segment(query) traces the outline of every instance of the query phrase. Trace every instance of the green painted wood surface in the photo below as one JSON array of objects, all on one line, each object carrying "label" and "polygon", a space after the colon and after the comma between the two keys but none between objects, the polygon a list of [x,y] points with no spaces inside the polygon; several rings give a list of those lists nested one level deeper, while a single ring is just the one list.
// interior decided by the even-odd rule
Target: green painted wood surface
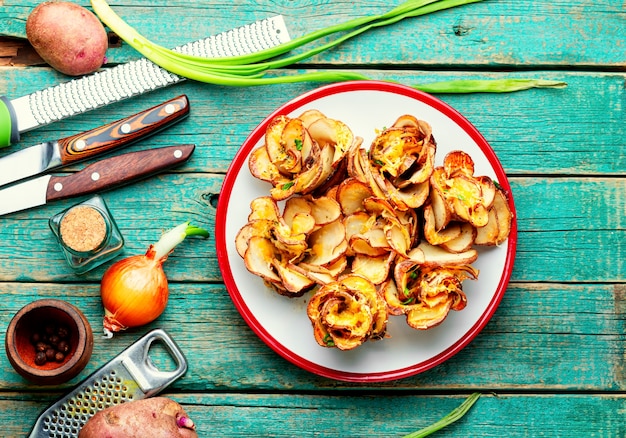
[{"label": "green painted wood surface", "polygon": [[[403,65],[439,67],[453,64],[493,69],[518,66],[601,67],[622,68],[626,57],[623,37],[625,15],[623,3],[618,0],[572,0],[564,2],[540,1],[529,2],[489,0],[482,2],[399,23],[392,28],[380,29],[364,35],[314,60],[336,64]],[[384,13],[402,1],[373,0],[356,4],[349,0],[318,1],[314,0],[264,0],[251,2],[203,1],[172,0],[109,2],[118,14],[144,35],[167,47],[173,47],[259,19],[278,14],[285,15],[292,36],[296,36],[357,17]],[[25,36],[25,21],[36,0],[4,0],[0,16],[0,26],[3,34],[20,37]],[[131,49],[111,52],[111,62],[121,62],[137,56]],[[88,0],[74,2],[89,7]]]},{"label": "green painted wood surface", "polygon": [[[439,95],[470,120],[494,148],[510,179],[517,209],[518,251],[510,286],[491,321],[467,347],[448,361],[421,374],[393,382],[363,384],[339,382],[313,375],[282,359],[256,337],[236,311],[223,284],[217,262],[214,238],[185,242],[170,257],[165,267],[173,289],[167,311],[155,322],[107,340],[96,336],[94,353],[84,372],[68,383],[50,388],[31,385],[14,372],[3,353],[0,357],[0,411],[8,417],[0,436],[26,436],[38,413],[152,327],[163,327],[173,335],[189,359],[189,372],[165,392],[185,405],[198,424],[202,436],[402,436],[444,416],[474,390],[485,394],[465,418],[436,436],[593,437],[622,437],[626,435],[626,73],[626,13],[623,1],[518,1],[492,0],[400,23],[368,34],[299,66],[306,71],[324,68],[355,69],[376,79],[392,79],[410,85],[445,79],[472,78],[531,77],[566,81],[566,90],[537,90],[501,95]],[[249,132],[279,105],[320,84],[243,88],[217,87],[188,81],[25,133],[20,144],[0,151],[2,155],[48,139],[62,137],[114,120],[183,93],[190,95],[192,110],[189,119],[127,150],[194,142],[198,147],[191,161],[172,172],[103,195],[126,238],[126,255],[143,252],[164,230],[186,219],[213,230],[216,204],[225,172]],[[70,200],[0,218],[0,330],[3,334],[13,314],[35,298],[60,297],[81,307],[96,332],[100,330],[102,314],[98,288],[105,266],[77,278],[65,264],[48,227],[47,218],[78,200]],[[115,10],[146,36],[171,47],[277,13],[285,14],[293,36],[339,21],[386,10],[401,2],[337,0],[230,2],[205,0],[110,1]],[[0,94],[13,98],[69,79],[43,66],[19,65],[0,67]],[[0,0],[0,36],[23,38],[25,19],[37,0]],[[124,44],[109,49],[109,65],[138,58],[134,51]]]},{"label": "green painted wood surface", "polygon": [[[434,422],[461,403],[464,396],[442,396],[407,394],[401,396],[373,393],[366,396],[334,395],[309,395],[217,394],[207,395],[175,394],[191,415],[208,419],[198,428],[202,436],[301,437],[365,437],[398,438]],[[464,437],[468,436],[501,437],[504,432],[511,437],[562,436],[623,436],[626,431],[622,418],[626,402],[623,396],[598,394],[593,396],[521,395],[498,394],[497,396],[484,395],[464,418],[433,436]],[[0,409],[11,413],[9,418],[38,416],[37,403],[32,397],[14,394],[0,398]],[[11,436],[23,436],[30,430],[22,425],[9,423],[4,429]],[[54,398],[44,395],[43,398],[52,402]]]},{"label": "green painted wood surface", "polygon": [[[84,373],[94,371],[150,328],[162,327],[172,334],[188,357],[190,364],[188,373],[174,384],[173,388],[194,391],[201,389],[219,390],[312,391],[343,388],[358,391],[386,388],[408,390],[461,390],[472,388],[500,391],[514,390],[525,391],[624,391],[624,302],[626,288],[622,285],[595,285],[541,284],[520,282],[511,285],[493,318],[480,335],[466,348],[450,360],[420,375],[402,380],[371,385],[342,383],[312,375],[281,359],[256,337],[237,313],[223,285],[176,283],[172,285],[171,300],[165,313],[148,327],[128,331],[111,339],[102,339],[96,336],[93,356]],[[7,325],[12,315],[34,298],[63,297],[83,310],[95,332],[99,333],[103,317],[97,284],[10,283],[3,285],[4,296],[11,297],[0,304],[2,328]],[[9,362],[3,356],[0,366],[7,371],[1,375],[0,387],[27,390],[30,386],[10,369]],[[69,387],[81,380],[80,376],[64,386]],[[567,296],[568,306],[562,306]]]}]

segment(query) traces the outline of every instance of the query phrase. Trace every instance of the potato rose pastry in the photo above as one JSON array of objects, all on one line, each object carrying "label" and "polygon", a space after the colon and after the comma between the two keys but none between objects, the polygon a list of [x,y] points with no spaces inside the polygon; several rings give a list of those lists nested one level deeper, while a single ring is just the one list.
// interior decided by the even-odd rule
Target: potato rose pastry
[{"label": "potato rose pastry", "polygon": [[253,151],[249,159],[250,172],[257,178],[272,184],[268,195],[253,200],[247,224],[236,235],[236,247],[248,270],[262,279],[279,294],[290,297],[313,293],[306,308],[317,343],[324,347],[350,350],[369,340],[385,339],[388,316],[405,316],[408,326],[418,330],[426,330],[443,322],[450,310],[459,311],[466,307],[467,298],[462,288],[463,280],[478,278],[479,272],[471,264],[478,258],[477,245],[497,246],[507,239],[511,229],[512,215],[506,193],[488,176],[474,176],[474,162],[466,152],[455,150],[445,155],[442,166],[435,166],[436,142],[429,124],[411,115],[402,115],[390,127],[378,132],[368,149],[362,147],[362,138],[354,135],[348,126],[315,110],[309,110],[297,117],[277,116],[267,126],[264,144]]}]

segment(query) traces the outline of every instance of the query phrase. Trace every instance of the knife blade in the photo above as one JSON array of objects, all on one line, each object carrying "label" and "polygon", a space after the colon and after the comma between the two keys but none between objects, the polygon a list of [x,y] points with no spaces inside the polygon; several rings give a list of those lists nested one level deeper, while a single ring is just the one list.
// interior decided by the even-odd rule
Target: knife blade
[{"label": "knife blade", "polygon": [[[0,96],[0,148],[18,142],[21,133],[134,96],[183,81],[186,79],[173,74],[144,58],[109,68],[11,100],[4,96]],[[261,51],[289,41],[290,37],[283,17],[279,15],[252,23],[172,49],[182,53],[205,57],[222,57],[240,55]]]},{"label": "knife blade", "polygon": [[195,148],[194,144],[186,144],[145,150],[127,153],[98,161],[71,175],[63,176],[44,175],[0,190],[0,216],[38,206],[44,205],[50,202],[77,196],[90,194],[118,187],[150,176],[183,163],[189,159]]},{"label": "knife blade", "polygon": [[181,95],[148,109],[106,125],[54,141],[50,141],[29,147],[0,158],[0,186],[71,164],[76,163],[130,144],[154,134],[183,119],[189,115],[190,107],[187,95]]}]

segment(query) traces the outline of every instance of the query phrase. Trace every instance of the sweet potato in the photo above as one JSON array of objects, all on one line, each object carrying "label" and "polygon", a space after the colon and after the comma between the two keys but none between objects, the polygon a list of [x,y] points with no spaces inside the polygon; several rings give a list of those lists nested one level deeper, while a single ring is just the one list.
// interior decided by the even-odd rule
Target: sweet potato
[{"label": "sweet potato", "polygon": [[80,5],[68,2],[47,1],[40,4],[32,10],[27,19],[26,26],[26,32],[27,38],[33,47],[43,60],[56,70],[71,76],[77,76],[94,72],[102,66],[108,46],[108,38],[104,27],[95,14]]},{"label": "sweet potato", "polygon": [[145,399],[131,401],[110,407],[97,413],[84,425],[79,434],[79,438],[187,438],[198,438],[194,424],[182,407],[175,401],[165,397],[154,397]]}]

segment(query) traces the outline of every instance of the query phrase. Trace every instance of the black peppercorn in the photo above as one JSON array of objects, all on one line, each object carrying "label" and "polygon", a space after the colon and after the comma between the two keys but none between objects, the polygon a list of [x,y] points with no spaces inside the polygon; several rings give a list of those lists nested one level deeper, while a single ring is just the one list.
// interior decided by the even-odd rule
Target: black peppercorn
[{"label": "black peppercorn", "polygon": [[64,326],[59,326],[55,323],[47,323],[41,327],[31,335],[30,341],[34,346],[36,354],[35,359],[35,364],[40,366],[48,362],[63,362],[71,349],[69,341],[71,334],[69,329]]},{"label": "black peppercorn", "polygon": [[47,360],[46,357],[46,353],[42,351],[38,351],[35,357],[35,364],[40,365],[41,365],[45,364]]},{"label": "black peppercorn", "polygon": [[32,334],[31,338],[31,342],[33,345],[37,345],[37,343],[41,341],[41,337],[40,333],[36,332]]},{"label": "black peppercorn", "polygon": [[47,361],[51,361],[54,359],[56,352],[57,351],[53,348],[49,348],[45,350],[46,359]]},{"label": "black peppercorn", "polygon": [[70,348],[70,346],[68,342],[64,340],[62,340],[58,343],[57,347],[58,351],[62,353],[66,354],[69,352]]},{"label": "black peppercorn", "polygon": [[62,339],[64,339],[68,337],[69,333],[68,327],[60,326],[57,331],[57,335]]}]

